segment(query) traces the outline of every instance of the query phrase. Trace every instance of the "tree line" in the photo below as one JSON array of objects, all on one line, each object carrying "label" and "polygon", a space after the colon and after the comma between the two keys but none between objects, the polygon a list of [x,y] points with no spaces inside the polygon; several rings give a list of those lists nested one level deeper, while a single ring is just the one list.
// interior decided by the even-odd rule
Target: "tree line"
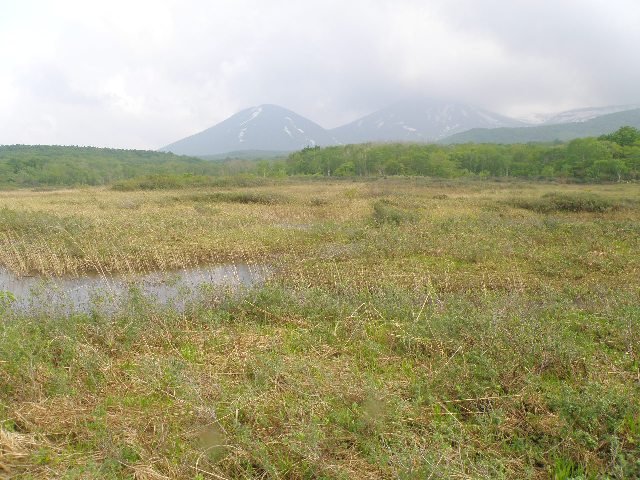
[{"label": "tree line", "polygon": [[[154,151],[109,149],[105,148],[62,146],[41,146],[13,145],[0,147],[0,188],[83,186],[109,185],[118,181],[148,175],[222,175],[226,172],[224,163],[214,163],[195,158]],[[252,165],[243,169],[248,170]]]},{"label": "tree line", "polygon": [[229,158],[224,160],[212,161],[160,152],[79,147],[45,146],[0,146],[0,188],[7,188],[109,185],[126,180],[144,178],[149,185],[215,185],[204,177],[225,177],[241,175],[258,177],[317,176],[335,177],[403,175],[450,178],[463,177],[513,177],[583,181],[613,181],[640,180],[640,131],[632,127],[623,127],[613,133],[596,138],[581,138],[566,143],[501,145],[497,144],[471,144],[454,145],[385,143],[306,148],[279,159],[250,160]]},{"label": "tree line", "polygon": [[291,154],[282,165],[273,164],[274,173],[283,169],[289,175],[360,176],[399,175],[410,175],[452,178],[466,176],[545,178],[562,178],[589,181],[615,181],[640,179],[640,131],[632,127],[623,127],[614,133],[596,138],[585,138],[573,140],[567,143],[543,144],[516,144],[512,145],[484,144],[441,145],[433,144],[362,144],[321,148],[311,147]]}]

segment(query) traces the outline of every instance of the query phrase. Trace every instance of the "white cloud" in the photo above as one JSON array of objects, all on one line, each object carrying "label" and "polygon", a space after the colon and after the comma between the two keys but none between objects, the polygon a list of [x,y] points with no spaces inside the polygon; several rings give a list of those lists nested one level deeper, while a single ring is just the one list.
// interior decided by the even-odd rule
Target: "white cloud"
[{"label": "white cloud", "polygon": [[326,1],[261,0],[113,0],[109,2],[82,0],[25,0],[6,9],[0,21],[0,143],[65,143],[125,147],[155,148],[219,122],[241,108],[261,103],[279,103],[330,127],[407,96],[424,95],[462,100],[505,113],[517,114],[607,103],[639,103],[640,66],[635,61],[635,48],[640,42],[640,6],[636,0],[513,0],[432,0]]}]

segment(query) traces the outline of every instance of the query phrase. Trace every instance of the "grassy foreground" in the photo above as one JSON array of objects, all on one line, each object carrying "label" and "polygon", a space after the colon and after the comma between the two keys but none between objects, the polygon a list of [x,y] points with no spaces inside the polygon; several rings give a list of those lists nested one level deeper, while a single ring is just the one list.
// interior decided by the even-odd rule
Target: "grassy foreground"
[{"label": "grassy foreground", "polygon": [[216,292],[180,313],[133,295],[121,310],[111,315],[99,311],[71,316],[11,313],[9,295],[0,295],[0,478],[221,479],[244,478],[354,478],[640,478],[640,189],[638,185],[568,186],[515,183],[469,183],[390,179],[364,182],[286,184],[266,187],[142,192],[116,192],[102,189],[0,193],[0,266],[18,273],[69,274],[166,270],[216,262],[264,262],[277,271],[267,284],[239,294]]}]

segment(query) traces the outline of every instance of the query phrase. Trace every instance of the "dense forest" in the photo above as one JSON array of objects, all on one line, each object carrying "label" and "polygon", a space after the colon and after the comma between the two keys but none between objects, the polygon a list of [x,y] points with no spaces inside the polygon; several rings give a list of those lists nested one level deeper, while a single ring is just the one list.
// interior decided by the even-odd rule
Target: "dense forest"
[{"label": "dense forest", "polygon": [[584,138],[556,144],[518,144],[510,145],[488,144],[467,144],[447,146],[428,144],[366,144],[319,148],[308,148],[290,155],[285,164],[286,174],[350,176],[393,175],[415,175],[441,177],[480,176],[502,177],[507,176],[534,178],[562,178],[586,181],[616,181],[640,178],[640,131],[632,127],[624,127],[613,133],[596,138]]},{"label": "dense forest", "polygon": [[11,145],[13,146],[0,146],[0,188],[80,186],[108,185],[121,180],[140,177],[147,175],[197,175],[218,176],[250,171],[254,167],[253,162],[240,160],[212,162],[192,157],[182,156],[162,152],[135,150],[124,150],[88,147]]},{"label": "dense forest", "polygon": [[439,145],[433,144],[364,144],[328,147],[310,147],[280,159],[227,159],[212,161],[160,152],[79,147],[43,146],[0,146],[0,188],[46,187],[108,185],[133,179],[144,179],[129,186],[139,185],[143,188],[168,188],[190,183],[208,185],[207,178],[245,174],[261,177],[273,177],[306,175],[334,177],[400,175],[452,178],[459,177],[510,177],[560,179],[576,181],[605,182],[640,179],[640,130],[630,127],[624,127],[611,134],[595,138],[576,139],[567,143],[502,145],[490,144]]}]

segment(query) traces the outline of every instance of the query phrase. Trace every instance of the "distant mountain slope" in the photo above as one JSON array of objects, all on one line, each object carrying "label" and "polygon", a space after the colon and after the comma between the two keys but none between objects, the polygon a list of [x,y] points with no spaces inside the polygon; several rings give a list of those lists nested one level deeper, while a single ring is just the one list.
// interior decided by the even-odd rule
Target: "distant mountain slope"
[{"label": "distant mountain slope", "polygon": [[262,105],[244,110],[216,125],[201,132],[178,141],[159,149],[183,155],[206,156],[246,150],[275,151],[292,151],[299,150],[307,146],[320,145],[329,145],[335,142],[324,128],[313,122],[287,109],[274,105]]},{"label": "distant mountain slope", "polygon": [[225,160],[231,159],[240,160],[257,160],[270,159],[285,158],[292,152],[288,151],[258,150],[238,150],[240,151],[226,152],[217,154],[197,156],[197,158],[210,161]]},{"label": "distant mountain slope", "polygon": [[501,115],[464,104],[433,100],[406,100],[380,110],[338,128],[331,130],[331,134],[342,143],[387,142],[394,141],[417,142],[425,142],[434,141],[456,133],[479,127],[484,128],[513,127],[526,125],[525,123]]},{"label": "distant mountain slope", "polygon": [[615,105],[617,106],[595,107],[590,107],[570,110],[556,114],[546,119],[543,123],[547,125],[584,122],[601,116],[632,110],[640,108],[640,105]]},{"label": "distant mountain slope", "polygon": [[538,142],[552,142],[556,140],[566,141],[578,138],[600,135],[610,133],[625,125],[640,128],[640,108],[601,116],[586,121],[551,125],[545,125],[517,128],[475,129],[453,135],[444,139],[440,143],[450,144],[463,143],[500,143],[504,144]]},{"label": "distant mountain slope", "polygon": [[262,105],[244,110],[208,129],[163,147],[161,151],[212,159],[232,157],[245,158],[277,156],[313,145],[326,146],[344,144],[395,142],[488,143],[516,143],[561,141],[611,132],[624,125],[640,126],[638,115],[639,109],[629,110],[630,106],[584,108],[560,113],[536,126],[462,103],[420,99],[410,99],[384,108],[333,130],[329,130],[287,109],[274,105]]}]

